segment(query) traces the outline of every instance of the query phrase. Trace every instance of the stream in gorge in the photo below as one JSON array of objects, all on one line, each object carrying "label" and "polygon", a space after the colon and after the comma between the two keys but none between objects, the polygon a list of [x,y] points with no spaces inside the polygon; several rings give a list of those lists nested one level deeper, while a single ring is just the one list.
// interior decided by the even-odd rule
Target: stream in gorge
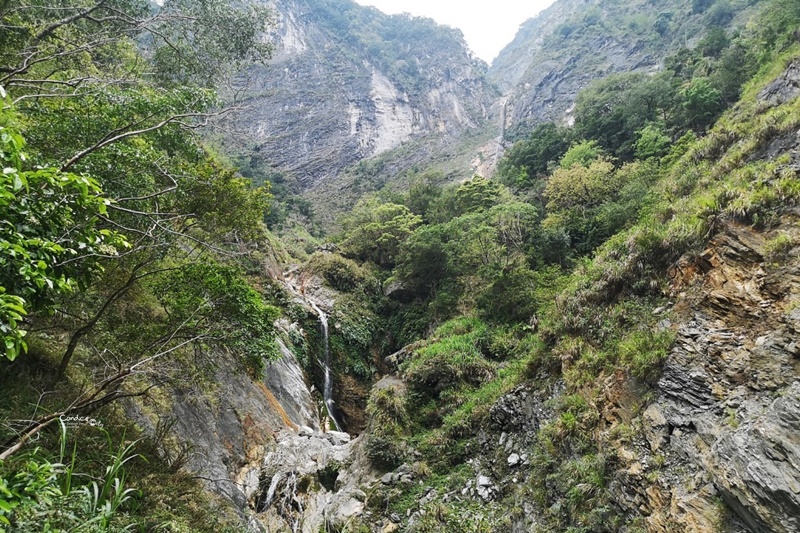
[{"label": "stream in gorge", "polygon": [[289,274],[284,274],[285,285],[297,302],[318,318],[320,338],[315,357],[323,372],[322,396],[329,421],[324,420],[322,410],[312,425],[299,424],[282,429],[274,435],[274,444],[268,445],[258,472],[258,482],[250,495],[258,524],[254,531],[305,533],[314,533],[321,530],[340,530],[365,511],[366,494],[359,488],[362,483],[377,480],[363,454],[359,452],[359,441],[341,430],[344,425],[334,399],[334,384],[330,344],[329,317],[322,308],[331,309],[327,297],[318,293],[308,294],[304,281]]}]

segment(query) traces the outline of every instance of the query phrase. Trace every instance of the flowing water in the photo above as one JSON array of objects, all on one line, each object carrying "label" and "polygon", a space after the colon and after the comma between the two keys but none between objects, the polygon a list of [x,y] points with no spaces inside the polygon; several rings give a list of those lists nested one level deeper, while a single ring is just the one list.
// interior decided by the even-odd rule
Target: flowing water
[{"label": "flowing water", "polygon": [[322,365],[324,372],[323,397],[328,414],[330,418],[333,422],[337,431],[342,432],[343,430],[337,415],[333,398],[333,381],[330,366],[330,353],[328,323],[326,314],[315,304],[309,301],[310,305],[317,313],[319,317],[323,340],[324,351],[323,352],[323,358],[320,362]]}]

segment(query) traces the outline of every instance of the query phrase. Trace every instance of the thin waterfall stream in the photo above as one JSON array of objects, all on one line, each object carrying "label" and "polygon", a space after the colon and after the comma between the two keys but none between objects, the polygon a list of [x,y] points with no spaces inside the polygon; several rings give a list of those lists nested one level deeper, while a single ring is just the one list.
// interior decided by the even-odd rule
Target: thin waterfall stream
[{"label": "thin waterfall stream", "polygon": [[324,373],[323,398],[329,417],[333,422],[337,431],[342,432],[342,425],[339,420],[335,408],[335,403],[333,397],[333,382],[330,365],[330,355],[329,336],[327,315],[313,302],[309,301],[309,303],[319,317],[323,340],[324,351],[323,352],[323,359],[319,362],[322,364]]}]

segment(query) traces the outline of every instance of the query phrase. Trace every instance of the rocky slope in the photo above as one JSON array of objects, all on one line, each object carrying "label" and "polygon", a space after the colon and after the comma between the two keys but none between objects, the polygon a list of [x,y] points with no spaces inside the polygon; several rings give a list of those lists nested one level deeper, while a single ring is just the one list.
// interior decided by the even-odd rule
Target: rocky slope
[{"label": "rocky slope", "polygon": [[[640,421],[647,440],[619,448],[624,467],[620,469],[617,487],[621,502],[632,511],[646,511],[650,531],[671,531],[676,525],[687,532],[720,529],[720,498],[737,517],[728,524],[728,531],[779,532],[796,531],[800,525],[800,461],[800,388],[797,380],[800,370],[797,335],[800,330],[800,314],[797,309],[800,286],[800,264],[797,246],[786,251],[788,261],[781,264],[770,262],[767,243],[779,234],[797,238],[797,213],[788,213],[781,224],[766,234],[733,223],[714,239],[696,262],[684,261],[673,271],[673,289],[676,295],[675,313],[681,318],[676,342],[667,360],[654,402],[646,409]],[[646,480],[648,471],[658,478],[654,484]]]},{"label": "rocky slope", "polygon": [[275,442],[275,437],[283,431],[313,431],[306,428],[320,428],[317,406],[311,395],[302,370],[293,354],[280,342],[281,358],[267,365],[263,378],[255,381],[242,372],[226,354],[220,354],[210,388],[203,390],[166,389],[166,393],[170,399],[165,403],[152,398],[127,405],[127,416],[148,433],[155,434],[166,429],[176,440],[166,447],[176,459],[181,456],[187,468],[206,482],[212,491],[230,501],[243,518],[248,515],[249,501],[258,490],[264,457]]},{"label": "rocky slope", "polygon": [[[581,522],[586,531],[789,533],[800,528],[800,342],[800,211],[789,201],[773,205],[769,225],[747,225],[733,216],[719,217],[703,248],[683,255],[665,273],[664,304],[652,310],[657,331],[673,331],[674,339],[654,381],[644,382],[623,369],[601,371],[585,387],[589,403],[572,412],[559,408],[582,394],[564,386],[572,361],[568,354],[560,354],[560,368],[544,370],[495,401],[481,426],[466,428],[467,441],[441,441],[442,449],[460,446],[465,460],[454,465],[446,480],[432,476],[414,477],[414,466],[405,465],[362,486],[371,510],[400,505],[406,514],[362,515],[372,531],[436,531],[459,522],[480,531],[554,531],[546,515],[586,506],[585,510],[624,517],[627,529]],[[768,124],[768,112],[794,119],[779,127],[755,131],[734,122],[745,133],[721,151],[734,154],[748,146],[743,165],[777,161],[773,174],[755,174],[753,180],[766,180],[775,175],[796,177],[800,171],[800,133],[796,116],[800,60],[795,59],[777,79],[760,92],[750,111],[739,110],[733,116]],[[536,487],[550,488],[564,483],[563,499],[542,501]],[[563,461],[542,480],[541,465],[557,456]],[[717,152],[712,164],[732,172],[724,155]],[[591,454],[578,451],[587,438],[598,448]]]}]

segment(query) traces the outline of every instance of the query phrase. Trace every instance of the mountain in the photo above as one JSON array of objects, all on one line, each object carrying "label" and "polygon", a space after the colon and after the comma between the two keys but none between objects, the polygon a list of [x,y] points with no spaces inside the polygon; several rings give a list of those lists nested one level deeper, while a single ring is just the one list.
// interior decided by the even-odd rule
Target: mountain
[{"label": "mountain", "polygon": [[560,0],[534,18],[523,24],[512,42],[503,49],[489,69],[488,77],[505,95],[504,128],[510,138],[518,138],[538,123],[548,121],[569,123],[571,111],[578,92],[592,81],[614,73],[635,71],[651,73],[662,69],[664,58],[683,47],[693,47],[706,35],[710,28],[733,28],[743,25],[751,15],[757,3],[749,0],[706,2],[687,0],[670,0],[656,4],[648,0],[615,1],[611,0]]},{"label": "mountain", "polygon": [[[274,0],[274,57],[266,66],[249,64],[263,47],[261,10],[234,0],[165,3],[164,11],[143,11],[136,0],[111,4],[5,7],[0,19],[12,32],[0,38],[0,161],[0,249],[0,336],[6,348],[0,359],[0,531],[110,530],[396,533],[480,532],[665,533],[791,533],[800,529],[800,311],[800,4],[795,0],[704,0],[655,2],[562,0],[527,23],[491,68],[471,57],[459,33],[422,18],[389,17],[344,0]],[[228,84],[240,112],[225,117],[217,135],[197,135],[195,126],[218,115],[207,82],[244,63],[251,65]]]},{"label": "mountain", "polygon": [[347,0],[279,0],[269,5],[275,13],[274,54],[268,65],[251,69],[238,80],[244,90],[243,111],[233,116],[223,150],[234,155],[243,173],[258,182],[270,181],[277,196],[274,219],[279,226],[290,211],[297,211],[297,195],[302,195],[320,223],[330,227],[339,213],[347,210],[364,194],[381,190],[399,191],[408,186],[409,176],[430,169],[441,171],[447,181],[463,180],[476,173],[491,177],[505,148],[543,121],[569,124],[577,93],[592,81],[616,72],[654,72],[663,68],[663,59],[684,46],[692,47],[712,28],[735,28],[746,21],[758,3],[745,0],[727,1],[671,0],[654,8],[650,1],[561,0],[526,23],[490,67],[471,55],[459,31],[435,24],[432,20],[404,15],[390,16]]},{"label": "mountain", "polygon": [[[303,190],[336,178],[347,168],[360,161],[382,155],[406,143],[424,138],[446,144],[483,125],[498,94],[485,78],[486,64],[471,55],[459,30],[436,25],[432,20],[401,15],[387,16],[375,9],[361,6],[349,0],[278,0],[271,4],[277,23],[274,55],[267,66],[251,69],[240,81],[247,84],[246,110],[235,117],[235,129],[244,133],[247,140],[241,148],[255,160],[253,165],[266,164],[296,179]],[[417,159],[411,154],[404,166],[409,166]]]}]

